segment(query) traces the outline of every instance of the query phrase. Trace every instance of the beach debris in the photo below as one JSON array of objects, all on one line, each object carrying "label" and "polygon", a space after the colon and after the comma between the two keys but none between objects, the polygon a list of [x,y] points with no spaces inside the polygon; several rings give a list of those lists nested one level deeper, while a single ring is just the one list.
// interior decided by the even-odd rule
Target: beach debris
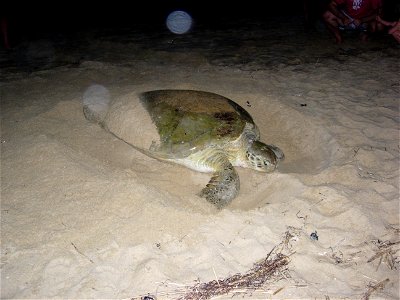
[{"label": "beach debris", "polygon": [[342,267],[349,267],[353,265],[357,265],[357,262],[356,262],[359,258],[362,251],[359,251],[351,253],[344,253],[340,250],[338,249],[334,249],[337,247],[330,247],[328,248],[332,251],[330,252],[324,252],[319,254],[328,258],[328,261],[332,263],[332,262],[336,265],[342,265]]},{"label": "beach debris", "polygon": [[304,219],[304,223],[307,219],[308,215],[302,216],[299,215],[301,211],[300,209],[296,214],[296,217],[300,219]]},{"label": "beach debris", "polygon": [[77,253],[78,253],[87,259],[92,263],[94,263],[94,261],[86,255],[81,251],[80,251],[76,245],[72,242],[71,243],[72,247],[73,246]]},{"label": "beach debris", "polygon": [[193,286],[188,289],[188,291],[178,300],[193,300],[208,299],[220,295],[228,294],[229,292],[238,293],[245,291],[247,294],[261,288],[268,281],[277,281],[283,278],[287,278],[289,274],[283,274],[288,272],[287,266],[289,263],[289,257],[281,253],[276,253],[272,258],[271,255],[274,249],[268,254],[268,256],[254,265],[253,268],[244,274],[239,273],[224,279],[218,279],[203,283],[198,282]]},{"label": "beach debris", "polygon": [[155,296],[151,295],[147,295],[142,297],[141,296],[141,300],[157,300],[157,298]]},{"label": "beach debris", "polygon": [[317,231],[315,231],[310,234],[310,239],[313,240],[314,240],[318,241],[318,237],[319,238],[317,234]]},{"label": "beach debris", "polygon": [[[342,264],[344,261],[343,257],[344,257],[343,253],[339,250],[337,252],[333,252],[330,257],[334,260],[335,264]],[[332,247],[331,249],[333,250]]]},{"label": "beach debris", "polygon": [[277,294],[285,288],[283,287],[280,288],[276,290],[276,291],[272,293],[272,295],[276,295]]},{"label": "beach debris", "polygon": [[[396,234],[396,235],[400,234],[400,225],[398,224],[389,224],[385,226],[386,229]],[[400,146],[399,147],[400,149]]]},{"label": "beach debris", "polygon": [[372,256],[367,262],[369,263],[374,261],[379,258],[379,261],[376,270],[378,270],[380,265],[381,265],[382,261],[386,264],[389,269],[394,270],[392,269],[397,269],[397,266],[400,262],[399,257],[394,255],[400,250],[400,248],[396,249],[393,248],[397,245],[400,245],[400,241],[394,242],[386,241],[382,241],[378,239],[379,240],[373,240],[372,243],[378,248],[376,251],[375,255]]},{"label": "beach debris", "polygon": [[[296,242],[304,230],[300,228],[289,226],[284,234],[284,239],[271,250],[266,257],[255,263],[251,269],[244,273],[238,273],[222,279],[218,278],[216,269],[212,267],[215,279],[204,283],[200,282],[200,279],[195,280],[193,285],[172,282],[168,280],[164,282],[159,282],[156,295],[163,299],[186,300],[202,300],[225,295],[249,297],[256,293],[272,295],[276,295],[286,288],[298,288],[307,287],[307,285],[296,284],[295,286],[285,285],[278,288],[272,285],[283,279],[287,280],[291,278],[288,266],[290,262],[290,256],[296,253],[292,249],[292,242]],[[129,300],[151,300],[151,298],[144,298],[145,294],[140,296],[131,298]],[[270,288],[267,283],[271,284]],[[147,294],[148,297],[152,295]]]},{"label": "beach debris", "polygon": [[300,228],[295,227],[291,226],[287,226],[287,230],[284,234],[283,241],[277,246],[281,249],[280,251],[288,250],[289,251],[293,254],[292,248],[293,248],[292,242],[297,242],[300,238],[301,232],[302,234],[302,229]]},{"label": "beach debris", "polygon": [[390,280],[387,277],[386,279],[374,285],[371,284],[371,282],[368,286],[368,289],[366,293],[363,295],[362,300],[368,300],[372,293],[378,290],[382,290],[385,286]]},{"label": "beach debris", "polygon": [[[157,290],[157,296],[164,297],[168,297],[164,299],[186,300],[203,300],[225,295],[249,297],[255,293],[266,293],[276,295],[288,286],[282,286],[272,292],[271,288],[276,288],[276,286],[269,288],[265,285],[268,283],[273,284],[283,279],[287,279],[291,278],[288,267],[290,261],[289,257],[295,253],[288,248],[289,241],[282,241],[271,250],[266,257],[255,263],[251,269],[244,273],[238,273],[222,279],[217,278],[217,273],[212,266],[215,279],[204,283],[200,282],[200,279],[195,280],[193,285],[189,285],[170,282],[171,281],[161,282],[161,286],[166,287],[168,291]],[[130,300],[150,300],[156,298],[145,298],[144,294],[142,296],[130,298]],[[172,292],[169,286],[175,286]],[[145,296],[150,297],[151,293]],[[297,285],[295,287],[304,287]]]}]

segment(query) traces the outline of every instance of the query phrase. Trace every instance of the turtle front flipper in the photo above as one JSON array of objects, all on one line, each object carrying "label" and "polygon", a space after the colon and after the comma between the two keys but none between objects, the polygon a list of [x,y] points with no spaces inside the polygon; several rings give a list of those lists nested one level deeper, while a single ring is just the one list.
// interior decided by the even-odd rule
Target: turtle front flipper
[{"label": "turtle front flipper", "polygon": [[214,170],[213,176],[211,178],[208,184],[202,190],[199,194],[199,196],[206,198],[208,201],[217,206],[217,208],[221,209],[230,203],[237,195],[239,193],[240,185],[239,177],[236,171],[225,155],[221,153],[217,153],[211,157],[207,161],[207,165]]}]

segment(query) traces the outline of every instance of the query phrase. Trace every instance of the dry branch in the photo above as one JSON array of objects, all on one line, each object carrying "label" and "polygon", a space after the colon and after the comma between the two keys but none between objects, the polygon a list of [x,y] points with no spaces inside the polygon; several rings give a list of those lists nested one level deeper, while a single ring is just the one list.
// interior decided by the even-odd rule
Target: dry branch
[{"label": "dry branch", "polygon": [[248,291],[253,291],[261,287],[269,280],[279,273],[285,271],[289,261],[288,256],[278,253],[271,259],[271,251],[267,257],[254,265],[254,267],[244,274],[236,274],[221,280],[214,280],[204,283],[198,283],[191,287],[179,300],[192,300],[209,299],[212,297],[225,294],[235,290],[244,289]]}]

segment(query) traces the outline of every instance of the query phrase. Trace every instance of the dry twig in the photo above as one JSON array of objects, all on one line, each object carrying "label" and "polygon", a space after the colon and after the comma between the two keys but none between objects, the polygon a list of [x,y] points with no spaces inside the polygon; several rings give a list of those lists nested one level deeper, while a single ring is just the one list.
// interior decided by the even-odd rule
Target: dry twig
[{"label": "dry twig", "polygon": [[248,291],[253,291],[263,286],[266,282],[274,277],[279,272],[287,271],[286,267],[289,262],[289,257],[278,252],[272,259],[271,256],[272,250],[266,258],[255,264],[254,267],[244,274],[236,274],[227,278],[218,280],[214,280],[204,283],[198,283],[191,287],[188,292],[179,299],[182,300],[190,300],[209,299],[215,296],[226,294],[232,291],[240,289],[244,289]]},{"label": "dry twig", "polygon": [[378,290],[382,290],[384,287],[390,280],[388,278],[374,285],[370,284],[368,285],[368,289],[366,293],[363,295],[362,300],[368,300],[372,293]]},{"label": "dry twig", "polygon": [[[297,240],[302,229],[289,226],[287,231],[284,236],[284,240],[270,251],[266,257],[255,264],[249,271],[244,274],[239,273],[224,279],[218,279],[215,271],[213,267],[214,275],[216,279],[202,284],[198,279],[193,286],[189,286],[168,282],[162,282],[161,285],[167,287],[171,285],[176,285],[173,291],[158,291],[157,296],[168,297],[168,299],[191,300],[203,300],[230,293],[234,295],[248,295],[255,292],[260,292],[265,293],[269,290],[264,286],[268,282],[275,282],[282,279],[289,279],[290,275],[287,267],[290,261],[289,257],[296,252],[291,251],[292,246],[291,242]],[[156,299],[156,296],[150,295],[144,295],[139,299]],[[286,287],[281,287],[272,294],[276,295]],[[296,287],[306,287],[303,285],[296,285]],[[131,298],[131,300],[135,300],[139,298]],[[289,253],[286,255],[282,252]]]},{"label": "dry twig", "polygon": [[377,271],[379,267],[383,260],[385,262],[387,266],[391,269],[395,269],[396,267],[396,263],[398,263],[397,258],[395,255],[400,249],[393,249],[393,246],[400,244],[400,241],[396,242],[384,241],[377,240],[372,242],[378,247],[378,249],[375,254],[367,261],[369,263],[379,258],[379,262],[377,267],[376,269]]}]

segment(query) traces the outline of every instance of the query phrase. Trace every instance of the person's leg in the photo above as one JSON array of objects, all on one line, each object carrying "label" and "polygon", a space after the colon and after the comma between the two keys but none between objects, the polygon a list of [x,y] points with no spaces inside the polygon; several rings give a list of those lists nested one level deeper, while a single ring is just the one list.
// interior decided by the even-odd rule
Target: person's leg
[{"label": "person's leg", "polygon": [[372,21],[362,24],[366,29],[365,31],[361,32],[361,40],[364,42],[368,40],[370,34],[374,34],[375,33],[383,30],[384,29],[384,25],[380,23],[375,20],[372,20]]},{"label": "person's leg", "polygon": [[333,14],[329,11],[327,11],[323,13],[322,18],[326,25],[329,30],[335,37],[336,41],[338,44],[342,43],[342,39],[339,28],[340,22],[340,20]]},{"label": "person's leg", "polygon": [[368,30],[373,33],[383,31],[384,29],[384,25],[379,22],[378,22],[375,20],[368,22]]}]

